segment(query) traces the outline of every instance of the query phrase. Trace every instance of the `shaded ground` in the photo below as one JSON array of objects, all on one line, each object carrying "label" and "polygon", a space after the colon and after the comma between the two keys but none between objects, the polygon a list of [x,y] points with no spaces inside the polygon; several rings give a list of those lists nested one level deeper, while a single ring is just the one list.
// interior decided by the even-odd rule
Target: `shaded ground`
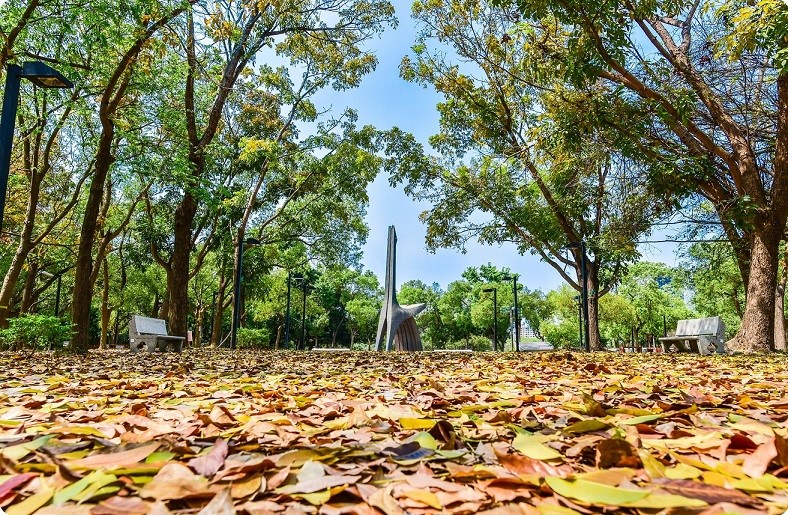
[{"label": "shaded ground", "polygon": [[78,357],[47,354],[0,354],[0,505],[8,515],[39,513],[141,514],[146,513],[262,513],[478,513],[568,514],[613,511],[624,513],[783,513],[788,507],[788,359],[781,357],[638,356],[611,354],[435,354],[190,352],[179,355],[136,355],[114,352]]}]

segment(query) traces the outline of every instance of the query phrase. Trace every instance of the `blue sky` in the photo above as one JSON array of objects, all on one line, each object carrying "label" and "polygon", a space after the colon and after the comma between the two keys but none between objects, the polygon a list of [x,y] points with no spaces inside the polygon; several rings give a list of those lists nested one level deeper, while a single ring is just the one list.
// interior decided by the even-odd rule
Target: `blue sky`
[{"label": "blue sky", "polygon": [[[563,282],[556,270],[531,254],[520,256],[512,244],[495,247],[468,244],[466,255],[455,250],[441,249],[432,254],[427,251],[424,242],[426,229],[417,217],[429,205],[416,203],[408,197],[401,188],[390,188],[386,174],[381,174],[368,189],[370,200],[367,219],[370,231],[362,262],[365,268],[373,271],[383,281],[385,271],[387,226],[395,225],[398,237],[397,260],[397,286],[408,280],[419,279],[427,283],[437,282],[444,288],[451,282],[460,278],[460,274],[468,267],[491,263],[499,267],[507,267],[519,274],[523,283],[530,289],[551,290]],[[414,134],[418,140],[427,145],[427,138],[438,131],[438,115],[434,106],[442,99],[434,91],[402,80],[399,76],[399,65],[402,57],[409,53],[416,36],[415,24],[410,15],[411,3],[407,0],[393,0],[399,21],[398,28],[387,30],[381,39],[370,43],[370,47],[375,49],[379,62],[376,71],[365,77],[360,87],[352,91],[339,93],[333,92],[324,100],[332,103],[334,111],[340,111],[347,106],[358,110],[359,125],[371,124],[383,130],[395,126]],[[673,263],[672,245],[641,246],[644,259]]]}]

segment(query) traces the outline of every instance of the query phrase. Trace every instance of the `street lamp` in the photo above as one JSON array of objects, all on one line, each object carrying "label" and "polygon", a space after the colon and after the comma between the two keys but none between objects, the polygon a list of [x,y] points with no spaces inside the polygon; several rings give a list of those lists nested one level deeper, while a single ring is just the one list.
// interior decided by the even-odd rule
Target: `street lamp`
[{"label": "street lamp", "polygon": [[239,242],[236,258],[237,266],[234,288],[234,298],[233,317],[231,331],[230,349],[235,349],[237,345],[237,333],[240,323],[240,314],[241,304],[240,300],[241,294],[242,270],[242,265],[244,246],[247,245],[251,246],[260,244],[260,240],[253,238],[247,238]]},{"label": "street lamp", "polygon": [[580,242],[573,242],[566,246],[565,248],[572,250],[578,250],[580,253],[581,279],[582,283],[581,288],[581,298],[583,311],[584,329],[584,351],[590,351],[589,324],[588,291],[587,263],[586,252],[586,246],[585,241],[581,240]]},{"label": "street lamp", "polygon": [[512,280],[513,282],[514,313],[515,342],[515,351],[518,352],[520,351],[520,321],[519,316],[518,301],[517,282],[518,274],[511,275],[513,276],[506,275],[501,278],[505,281]]},{"label": "street lamp", "polygon": [[74,88],[73,84],[61,74],[42,62],[27,62],[21,66],[14,64],[8,66],[7,71],[2,114],[0,118],[0,228],[2,227],[7,185],[10,169],[11,149],[19,97],[21,79],[26,78],[35,85],[44,88]]},{"label": "street lamp", "polygon": [[493,302],[494,306],[493,313],[493,351],[497,351],[497,296],[497,289],[492,287],[481,290],[485,293],[493,292]]}]

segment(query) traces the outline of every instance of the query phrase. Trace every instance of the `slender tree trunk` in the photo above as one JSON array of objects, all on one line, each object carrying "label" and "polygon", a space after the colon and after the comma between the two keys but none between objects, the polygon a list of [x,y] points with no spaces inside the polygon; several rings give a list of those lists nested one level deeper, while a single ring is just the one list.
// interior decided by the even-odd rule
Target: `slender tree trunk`
[{"label": "slender tree trunk", "polygon": [[103,350],[107,348],[107,343],[110,320],[109,296],[110,288],[110,284],[108,266],[106,259],[104,259],[102,267],[103,277],[103,283],[100,314],[101,318],[101,332],[100,336],[99,349]]},{"label": "slender tree trunk", "polygon": [[785,276],[783,276],[776,289],[775,300],[774,338],[774,350],[786,350],[786,341],[785,312],[784,308],[785,296],[785,289],[786,285]]},{"label": "slender tree trunk", "polygon": [[29,312],[33,302],[33,296],[36,278],[39,270],[39,265],[35,262],[30,262],[28,272],[25,280],[19,314],[21,315]]},{"label": "slender tree trunk", "polygon": [[196,347],[200,347],[202,343],[202,330],[204,318],[205,307],[200,303],[196,310],[195,317],[195,328],[193,332],[193,340],[192,345]]},{"label": "slender tree trunk", "polygon": [[780,273],[780,279],[777,286],[775,297],[775,323],[774,350],[784,350],[788,347],[786,339],[785,300],[785,292],[788,281],[788,245],[782,250],[782,265]]},{"label": "slender tree trunk", "polygon": [[280,349],[283,327],[282,323],[277,326],[277,330],[274,347],[275,351]]},{"label": "slender tree trunk", "polygon": [[220,279],[219,289],[216,296],[216,303],[214,308],[212,330],[210,342],[211,348],[217,348],[220,343],[222,327],[222,322],[224,311],[224,302],[226,290],[228,282],[223,275]]}]

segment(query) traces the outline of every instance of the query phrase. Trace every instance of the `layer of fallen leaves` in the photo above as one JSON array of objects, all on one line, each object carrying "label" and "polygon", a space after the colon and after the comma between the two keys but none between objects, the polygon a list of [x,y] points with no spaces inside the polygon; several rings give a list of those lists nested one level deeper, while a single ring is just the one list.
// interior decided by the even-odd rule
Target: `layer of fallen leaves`
[{"label": "layer of fallen leaves", "polygon": [[786,356],[730,357],[551,353],[543,354],[401,354],[301,352],[264,353],[191,351],[183,354],[134,355],[117,351],[80,357],[46,354],[0,354],[0,507],[9,515],[36,513],[112,515],[116,514],[229,513],[416,514],[433,512],[514,514],[639,513],[783,513],[788,507],[788,363]]}]

